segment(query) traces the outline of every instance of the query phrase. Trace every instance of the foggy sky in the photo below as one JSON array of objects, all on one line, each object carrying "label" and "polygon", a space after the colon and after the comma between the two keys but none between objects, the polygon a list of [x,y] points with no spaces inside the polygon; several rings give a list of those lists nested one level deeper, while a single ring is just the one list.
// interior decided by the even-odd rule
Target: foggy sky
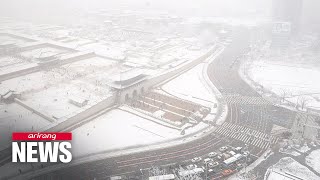
[{"label": "foggy sky", "polygon": [[33,18],[37,19],[46,18],[54,18],[50,16],[67,15],[75,11],[85,12],[103,9],[116,10],[122,10],[165,11],[173,14],[187,16],[214,16],[233,15],[258,12],[265,13],[270,11],[270,0],[0,0],[0,15],[5,16],[9,16],[23,18]]}]

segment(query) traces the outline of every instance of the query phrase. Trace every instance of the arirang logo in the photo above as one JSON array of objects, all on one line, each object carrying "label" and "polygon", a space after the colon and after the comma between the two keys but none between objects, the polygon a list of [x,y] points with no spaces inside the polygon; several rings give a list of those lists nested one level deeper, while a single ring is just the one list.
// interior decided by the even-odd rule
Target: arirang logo
[{"label": "arirang logo", "polygon": [[49,133],[45,132],[39,133],[26,132],[22,133],[12,133],[12,162],[56,162],[69,163],[72,159],[72,155],[70,151],[71,147],[71,143],[68,141],[72,140],[72,133]]}]

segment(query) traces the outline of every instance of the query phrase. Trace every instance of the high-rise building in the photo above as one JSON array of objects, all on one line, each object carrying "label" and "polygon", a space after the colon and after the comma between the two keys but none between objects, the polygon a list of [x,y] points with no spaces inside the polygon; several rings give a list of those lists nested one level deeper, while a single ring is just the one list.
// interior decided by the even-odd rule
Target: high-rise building
[{"label": "high-rise building", "polygon": [[290,23],[291,25],[291,31],[292,33],[296,33],[298,32],[300,28],[301,18],[302,9],[303,5],[303,1],[301,0],[273,0],[273,6],[272,4],[273,14],[273,21],[276,22],[283,22]]},{"label": "high-rise building", "polygon": [[302,0],[273,0],[272,9],[273,20],[272,33],[272,47],[277,48],[285,48],[289,46],[289,42],[291,37],[294,35],[298,34],[298,33],[300,29],[301,18],[302,8]]},{"label": "high-rise building", "polygon": [[318,0],[305,0],[303,1],[302,14],[302,25],[301,29],[309,31],[311,30],[315,32],[319,32],[320,30],[320,11],[319,13],[320,5],[320,1]]}]

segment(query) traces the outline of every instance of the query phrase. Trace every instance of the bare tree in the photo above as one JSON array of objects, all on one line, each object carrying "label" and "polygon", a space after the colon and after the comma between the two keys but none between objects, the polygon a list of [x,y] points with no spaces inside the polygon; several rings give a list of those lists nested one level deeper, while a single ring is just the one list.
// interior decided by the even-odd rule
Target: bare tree
[{"label": "bare tree", "polygon": [[297,107],[299,108],[300,106],[301,110],[304,110],[306,107],[308,103],[308,101],[311,99],[309,99],[305,96],[300,96],[297,100]]},{"label": "bare tree", "polygon": [[189,174],[181,177],[180,180],[203,180],[201,176],[197,173],[191,173],[193,174]]},{"label": "bare tree", "polygon": [[280,104],[284,102],[286,98],[289,98],[287,97],[291,95],[291,94],[288,90],[284,89],[282,89],[280,94],[281,100],[280,99]]},{"label": "bare tree", "polygon": [[149,171],[149,176],[157,176],[166,175],[167,173],[165,169],[161,169],[160,167],[154,167],[154,166],[150,168]]},{"label": "bare tree", "polygon": [[258,173],[255,173],[251,171],[248,171],[250,172],[240,174],[238,175],[239,179],[248,180],[256,180],[261,179],[261,175],[260,177]]}]

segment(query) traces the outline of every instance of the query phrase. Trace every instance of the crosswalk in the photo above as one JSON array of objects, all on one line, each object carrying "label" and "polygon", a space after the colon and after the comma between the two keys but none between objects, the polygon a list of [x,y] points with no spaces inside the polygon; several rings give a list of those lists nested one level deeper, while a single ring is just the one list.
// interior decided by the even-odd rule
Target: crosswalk
[{"label": "crosswalk", "polygon": [[315,116],[305,113],[297,113],[296,115],[296,119],[300,121],[300,123],[305,124],[308,122],[315,122],[316,118]]},{"label": "crosswalk", "polygon": [[236,124],[233,124],[226,122],[225,123],[217,128],[215,132],[222,135],[235,139],[239,140],[247,144],[250,144],[254,146],[258,147],[262,149],[267,149],[271,144],[275,144],[278,140],[278,138],[274,136],[255,130]]},{"label": "crosswalk", "polygon": [[232,104],[238,104],[255,105],[271,105],[273,104],[268,101],[267,101],[261,97],[255,96],[248,96],[232,95],[225,95],[224,97],[227,103]]}]

